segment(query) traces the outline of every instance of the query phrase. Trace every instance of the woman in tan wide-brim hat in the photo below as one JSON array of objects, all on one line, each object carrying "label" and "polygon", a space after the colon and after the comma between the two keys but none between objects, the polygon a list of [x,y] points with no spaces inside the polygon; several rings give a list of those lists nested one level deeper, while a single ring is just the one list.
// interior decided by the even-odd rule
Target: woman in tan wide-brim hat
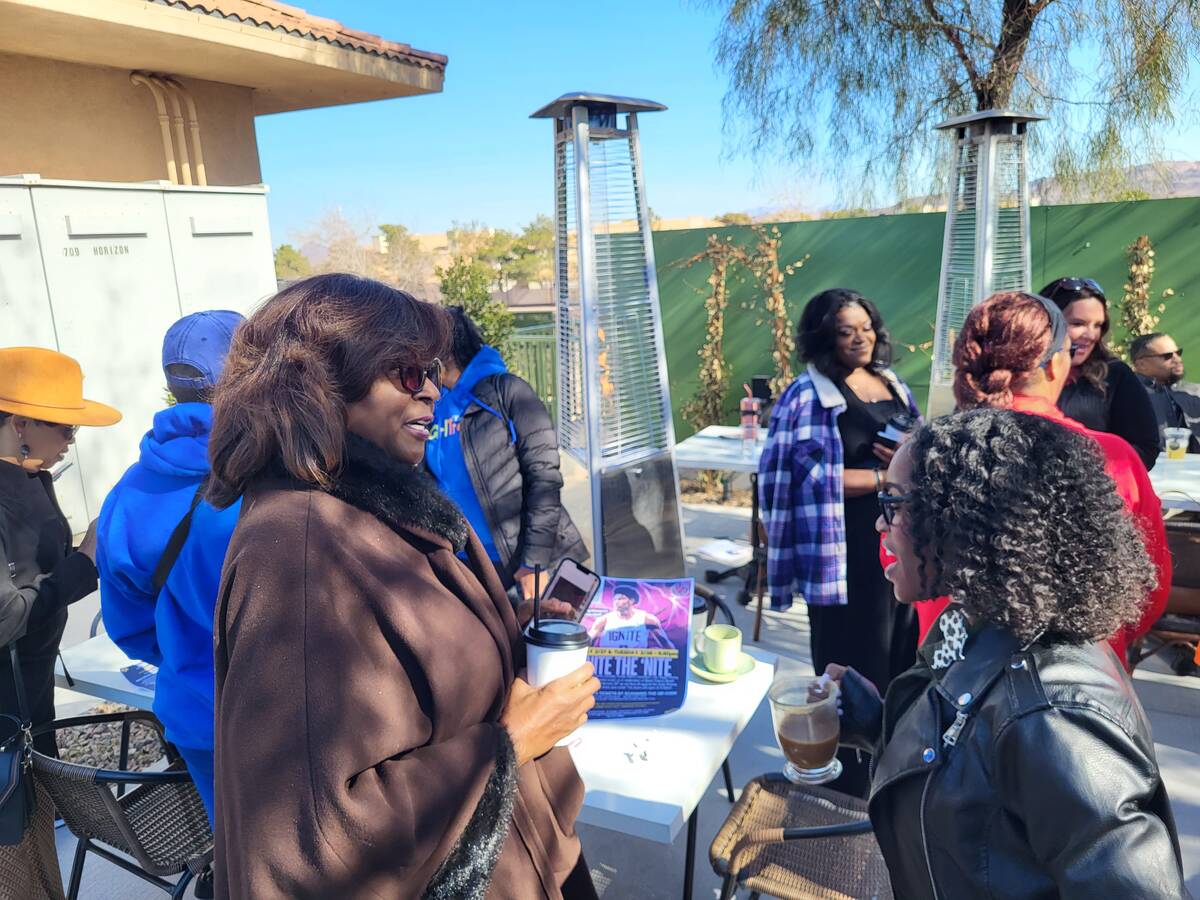
[{"label": "woman in tan wide-brim hat", "polygon": [[[67,607],[97,589],[94,520],[78,548],[73,547],[71,530],[56,498],[49,469],[63,459],[80,426],[112,425],[122,418],[117,409],[83,398],[83,375],[78,362],[66,355],[42,348],[0,348],[0,714],[20,716],[15,675],[23,681],[28,713],[34,725],[54,720],[53,685],[54,662],[67,618]],[[55,848],[52,803],[39,791],[35,816],[20,845],[0,847],[0,900],[63,897]],[[40,752],[56,754],[53,733],[34,739]],[[13,673],[8,647],[15,642],[20,672]]]}]

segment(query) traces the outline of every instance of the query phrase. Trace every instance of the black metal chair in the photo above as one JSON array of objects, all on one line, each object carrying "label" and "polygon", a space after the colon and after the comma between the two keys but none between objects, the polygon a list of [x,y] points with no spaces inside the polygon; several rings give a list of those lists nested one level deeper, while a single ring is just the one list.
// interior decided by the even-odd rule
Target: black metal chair
[{"label": "black metal chair", "polygon": [[[116,722],[122,725],[118,769],[107,769],[67,762],[36,752],[32,755],[35,777],[53,800],[56,809],[78,841],[69,882],[68,900],[77,899],[87,853],[92,852],[178,898],[183,898],[191,881],[212,862],[213,838],[204,806],[184,763],[163,735],[161,723],[149,712],[134,710],[57,720],[35,729],[35,735]],[[162,771],[127,771],[131,727],[137,722],[155,731],[169,765]],[[172,884],[168,876],[182,875]]]}]

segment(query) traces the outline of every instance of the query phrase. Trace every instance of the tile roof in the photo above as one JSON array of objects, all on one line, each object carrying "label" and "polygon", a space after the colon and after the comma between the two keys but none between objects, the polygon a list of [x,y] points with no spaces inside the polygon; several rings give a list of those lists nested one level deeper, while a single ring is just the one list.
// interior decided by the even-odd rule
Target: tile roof
[{"label": "tile roof", "polygon": [[315,16],[300,8],[269,0],[147,0],[147,2],[290,34],[294,36],[330,44],[351,50],[437,70],[444,71],[448,59],[444,55],[413,49],[410,45],[386,40],[376,35],[348,28],[336,20]]}]

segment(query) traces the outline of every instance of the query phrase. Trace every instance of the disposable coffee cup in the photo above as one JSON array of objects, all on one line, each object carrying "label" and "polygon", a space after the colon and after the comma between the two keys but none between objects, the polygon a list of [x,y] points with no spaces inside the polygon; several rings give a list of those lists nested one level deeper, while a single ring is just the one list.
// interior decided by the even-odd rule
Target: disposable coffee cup
[{"label": "disposable coffee cup", "polygon": [[537,624],[531,624],[525,633],[527,656],[527,680],[534,687],[541,687],[583,666],[586,662],[590,641],[587,631],[580,623],[559,619],[543,619]]}]

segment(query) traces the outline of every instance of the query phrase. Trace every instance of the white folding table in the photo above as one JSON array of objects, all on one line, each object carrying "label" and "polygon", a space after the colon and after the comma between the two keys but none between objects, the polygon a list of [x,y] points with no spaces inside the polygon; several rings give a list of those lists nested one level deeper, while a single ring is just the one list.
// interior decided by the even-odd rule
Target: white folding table
[{"label": "white folding table", "polygon": [[655,718],[589,721],[575,735],[569,747],[587,791],[579,822],[670,845],[686,822],[687,838],[683,897],[691,898],[699,802],[767,693],[773,680],[776,656],[759,650],[746,648],[757,663],[753,670],[730,684],[711,684],[689,673],[688,694],[682,709]]},{"label": "white folding table", "polygon": [[154,695],[152,688],[139,685],[129,678],[123,670],[146,664],[130,660],[104,633],[63,650],[55,668],[55,682],[57,686],[139,709],[152,710]]},{"label": "white folding table", "polygon": [[1169,460],[1165,454],[1160,454],[1154,467],[1149,473],[1152,484],[1162,503],[1164,509],[1193,512],[1200,512],[1200,454],[1187,454],[1183,460]]}]

